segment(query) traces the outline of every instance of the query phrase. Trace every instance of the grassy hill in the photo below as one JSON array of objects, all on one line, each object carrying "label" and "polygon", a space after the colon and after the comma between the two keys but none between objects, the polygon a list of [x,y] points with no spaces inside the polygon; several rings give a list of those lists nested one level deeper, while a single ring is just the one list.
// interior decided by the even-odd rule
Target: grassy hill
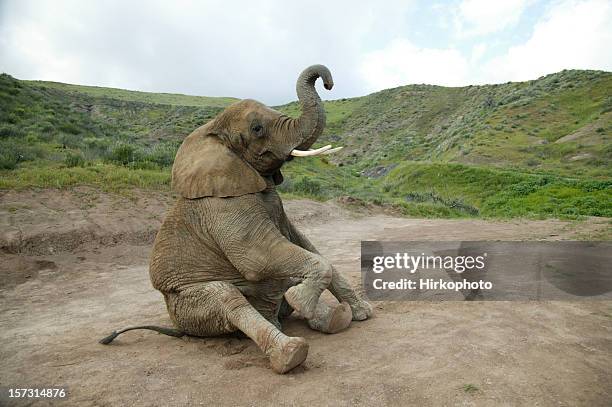
[{"label": "grassy hill", "polygon": [[[453,162],[507,168],[547,171],[555,174],[574,175],[611,176],[609,161],[612,157],[610,137],[612,130],[612,73],[597,71],[564,71],[534,81],[491,85],[453,88],[425,85],[413,85],[384,90],[364,97],[326,102],[328,121],[326,141],[332,141],[347,146],[337,162],[366,168],[409,160]],[[297,102],[280,107],[287,113],[296,114],[299,108]]]},{"label": "grassy hill", "polygon": [[[392,205],[401,209],[408,215],[431,216],[555,217],[612,216],[612,142],[612,73],[596,71],[565,71],[527,82],[453,88],[425,85],[412,85],[386,90],[362,97],[325,102],[329,122],[320,142],[346,146],[334,157],[294,160],[286,166],[282,193],[321,199],[349,195],[360,201]],[[0,188],[63,187],[84,183],[98,185],[105,190],[119,190],[133,187],[169,189],[169,168],[183,136],[213,117],[235,99],[152,93],[34,81],[19,81],[3,73],[0,77]],[[276,108],[291,115],[298,115],[299,105],[295,102]]]},{"label": "grassy hill", "polygon": [[239,99],[228,97],[210,97],[179,94],[145,92],[103,87],[78,85],[44,81],[22,81],[37,88],[55,89],[65,93],[77,96],[85,94],[86,95],[99,98],[113,99],[130,102],[141,102],[149,104],[157,104],[179,106],[210,107],[225,107]]}]

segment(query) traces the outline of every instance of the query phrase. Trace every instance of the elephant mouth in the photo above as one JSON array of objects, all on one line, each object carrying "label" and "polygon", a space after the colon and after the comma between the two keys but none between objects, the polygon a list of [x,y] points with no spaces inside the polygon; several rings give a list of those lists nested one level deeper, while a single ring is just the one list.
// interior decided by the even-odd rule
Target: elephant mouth
[{"label": "elephant mouth", "polygon": [[295,149],[290,152],[291,156],[299,157],[303,157],[321,155],[327,155],[332,154],[342,149],[342,146],[334,148],[330,145],[325,146],[317,149],[301,150]]}]

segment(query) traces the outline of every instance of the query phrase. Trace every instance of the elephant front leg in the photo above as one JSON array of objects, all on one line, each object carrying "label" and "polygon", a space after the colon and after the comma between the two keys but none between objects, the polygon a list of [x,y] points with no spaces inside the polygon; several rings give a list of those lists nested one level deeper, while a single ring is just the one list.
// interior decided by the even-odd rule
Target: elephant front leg
[{"label": "elephant front leg", "polygon": [[244,200],[229,199],[223,202],[222,212],[223,216],[218,216],[212,221],[207,223],[210,235],[215,236],[215,241],[226,257],[243,277],[250,282],[258,282],[268,280],[284,280],[294,278],[301,280],[299,284],[286,291],[284,297],[291,306],[307,318],[312,317],[321,294],[328,286],[332,277],[332,266],[325,258],[296,245],[285,237],[271,219],[265,207],[256,200],[250,203]]},{"label": "elephant front leg", "polygon": [[352,311],[352,319],[358,321],[366,320],[368,318],[372,315],[372,308],[371,304],[364,300],[353,288],[343,275],[337,270],[334,267],[331,281],[328,287],[329,290],[339,301],[348,303]]},{"label": "elephant front leg", "polygon": [[[345,302],[350,305],[353,315],[353,320],[361,321],[369,318],[372,314],[372,306],[359,295],[341,273],[332,266],[332,273],[329,286],[327,287],[340,303]],[[299,246],[312,253],[319,254],[318,250],[314,246],[298,229],[294,227],[290,221],[285,216],[284,221],[288,229],[292,241]]]},{"label": "elephant front leg", "polygon": [[301,277],[302,281],[298,284],[290,288],[285,292],[284,297],[290,306],[307,319],[310,319],[314,317],[322,292],[328,287],[332,278],[332,266],[322,256],[305,251],[299,253],[304,260],[297,271],[290,269],[286,271],[292,277]]},{"label": "elephant front leg", "polygon": [[348,303],[344,302],[333,306],[328,305],[322,300],[320,300],[315,310],[313,317],[307,320],[310,328],[322,332],[331,334],[339,332],[345,329],[349,326],[353,316],[352,311]]},{"label": "elephant front leg", "polygon": [[[331,334],[336,333],[348,328],[352,320],[352,310],[347,302],[332,305],[328,305],[323,299],[319,299],[314,312],[311,318],[306,319],[310,328],[322,332]],[[283,319],[289,316],[294,310],[284,299],[279,305],[278,318]],[[299,281],[293,283],[293,285],[299,284]]]},{"label": "elephant front leg", "polygon": [[[325,275],[325,281],[329,281],[326,287],[340,303],[347,303],[350,307],[352,314],[352,320],[359,321],[366,320],[371,316],[373,312],[371,304],[366,301],[354,290],[350,284],[342,274],[330,265],[330,273]],[[320,295],[325,288],[320,289],[320,286],[313,286],[308,285],[308,281],[304,280],[302,284],[289,288],[285,294],[285,298],[289,304],[307,319],[314,318]]]}]

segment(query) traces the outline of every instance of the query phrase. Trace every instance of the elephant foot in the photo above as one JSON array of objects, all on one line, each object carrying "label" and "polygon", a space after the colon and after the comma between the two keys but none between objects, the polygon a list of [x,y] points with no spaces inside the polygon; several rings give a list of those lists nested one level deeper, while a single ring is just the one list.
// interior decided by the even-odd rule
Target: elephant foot
[{"label": "elephant foot", "polygon": [[364,300],[359,300],[351,304],[350,305],[352,312],[352,319],[356,321],[362,321],[368,319],[372,315],[373,311],[371,304]]},{"label": "elephant foot", "polygon": [[277,373],[282,374],[287,372],[303,363],[307,356],[309,348],[309,346],[304,338],[298,337],[287,337],[282,340],[268,352],[270,363],[273,370]]},{"label": "elephant foot", "polygon": [[313,318],[320,295],[321,294],[315,295],[314,290],[303,283],[291,287],[285,292],[284,296],[288,304],[295,310],[301,314],[304,318],[309,319]]},{"label": "elephant foot", "polygon": [[339,332],[347,328],[351,323],[353,316],[352,311],[348,303],[344,302],[332,308],[322,301],[319,301],[313,318],[308,320],[308,323],[311,328],[318,331],[331,334]]}]

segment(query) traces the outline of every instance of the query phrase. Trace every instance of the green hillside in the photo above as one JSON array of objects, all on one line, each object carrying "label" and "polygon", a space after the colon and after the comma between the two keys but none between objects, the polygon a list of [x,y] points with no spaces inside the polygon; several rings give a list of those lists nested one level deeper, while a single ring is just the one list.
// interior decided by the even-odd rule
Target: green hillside
[{"label": "green hillside", "polygon": [[[82,159],[82,164],[90,164],[98,161],[136,167],[158,169],[171,165],[175,152],[184,136],[219,113],[225,106],[231,103],[231,99],[161,94],[151,94],[104,88],[85,87],[44,82],[19,81],[3,73],[0,80],[0,168],[7,169],[38,167],[56,167],[60,164],[79,164],[77,159]],[[183,100],[187,105],[176,104]]]},{"label": "green hillside", "polygon": [[212,107],[224,107],[238,100],[237,98],[223,97],[210,97],[186,95],[182,94],[156,93],[145,92],[103,87],[78,85],[44,81],[22,81],[25,83],[31,85],[36,88],[43,88],[60,90],[66,93],[78,96],[83,94],[98,98],[105,98],[131,102],[141,102],[149,104],[159,104],[179,106]]},{"label": "green hillside", "polygon": [[[364,97],[327,101],[328,123],[320,142],[346,146],[341,152],[331,157],[294,160],[285,166],[285,181],[280,190],[287,196],[305,196],[322,199],[348,195],[354,197],[353,201],[395,206],[408,215],[427,216],[555,217],[612,216],[612,142],[612,73],[593,71],[565,71],[528,82],[454,88],[425,85],[411,85],[382,91]],[[152,93],[34,81],[19,81],[3,73],[0,77],[0,189],[43,187],[61,188],[86,183],[108,190],[128,190],[133,187],[169,189],[169,171],[177,148],[184,136],[213,117],[235,99]],[[277,108],[291,115],[298,115],[299,105],[295,102]]]},{"label": "green hillside", "polygon": [[[582,175],[611,177],[612,148],[610,137],[612,130],[612,73],[597,71],[564,71],[534,81],[493,85],[452,88],[427,85],[413,85],[390,89],[359,98],[327,101],[328,123],[325,140],[347,146],[336,160],[344,164],[356,164],[362,169],[409,160],[454,162],[508,168],[544,171],[571,176]],[[296,102],[281,107],[287,114],[297,114],[299,108]]]}]

